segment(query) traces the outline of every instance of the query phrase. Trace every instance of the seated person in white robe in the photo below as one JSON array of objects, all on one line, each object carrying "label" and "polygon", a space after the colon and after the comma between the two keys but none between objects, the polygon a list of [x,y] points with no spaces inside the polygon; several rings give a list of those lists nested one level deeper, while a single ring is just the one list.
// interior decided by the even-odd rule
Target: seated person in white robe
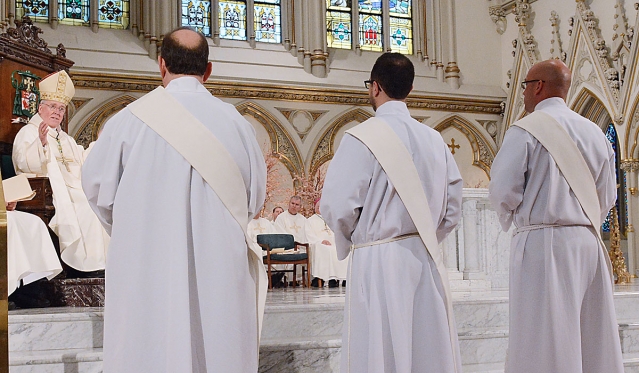
[{"label": "seated person in white robe", "polygon": [[257,235],[262,234],[270,234],[275,233],[272,223],[268,220],[262,217],[258,214],[249,222],[247,228],[247,232],[250,237],[253,241],[257,243]]},{"label": "seated person in white robe", "polygon": [[[332,230],[328,226],[320,213],[320,200],[315,201],[315,214],[308,218],[305,227],[305,233],[311,248],[311,273],[313,277],[323,281],[329,281],[329,287],[339,287],[339,280],[345,280],[347,275],[348,258],[339,261],[335,244],[335,236]],[[318,287],[323,286],[318,283]]]},{"label": "seated person in white robe", "polygon": [[[7,210],[7,267],[8,295],[12,295],[21,283],[27,285],[44,278],[52,279],[62,271],[62,267],[48,231],[44,223],[39,217],[25,212],[14,211],[17,202],[8,202],[6,206]],[[21,308],[34,307],[44,307],[48,305],[48,301],[41,299],[25,299],[26,294],[17,294],[12,300]]]},{"label": "seated person in white robe", "polygon": [[[289,203],[288,210],[278,214],[273,224],[276,233],[292,234],[296,242],[301,243],[306,243],[308,242],[306,238],[305,231],[306,218],[299,212],[301,208],[301,197],[297,196],[291,196]],[[297,277],[298,281],[302,279],[302,272],[298,268]],[[286,270],[293,270],[293,265],[286,265]],[[305,248],[301,248],[300,251],[305,252]]]},{"label": "seated person in white robe", "polygon": [[301,243],[306,243],[308,242],[305,235],[305,230],[306,218],[299,212],[301,208],[301,197],[297,196],[293,196],[290,198],[288,210],[279,214],[274,222],[275,231],[278,233],[283,233],[292,234],[296,242]]},{"label": "seated person in white robe", "polygon": [[[61,125],[67,107],[75,92],[71,79],[65,71],[59,71],[44,78],[39,85],[42,100],[38,108],[38,112],[16,135],[13,146],[12,160],[17,174],[28,173],[49,178],[53,193],[53,201],[55,208],[55,214],[49,225],[59,238],[61,257],[64,262],[77,271],[90,272],[104,269],[109,238],[96,216],[90,207],[81,185],[81,169],[88,152],[76,143],[74,139],[62,130]],[[91,274],[77,274],[86,278]]]},{"label": "seated person in white robe", "polygon": [[276,219],[284,210],[282,207],[278,206],[277,206],[273,209],[271,218],[270,222],[274,223]]}]

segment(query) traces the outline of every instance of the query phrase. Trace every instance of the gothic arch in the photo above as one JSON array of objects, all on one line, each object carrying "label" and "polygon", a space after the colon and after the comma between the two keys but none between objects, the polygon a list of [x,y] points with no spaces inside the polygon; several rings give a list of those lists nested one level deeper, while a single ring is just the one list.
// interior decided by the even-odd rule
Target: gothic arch
[{"label": "gothic arch", "polygon": [[130,95],[123,95],[108,101],[93,112],[83,123],[74,136],[76,142],[86,148],[91,142],[97,140],[98,133],[106,121],[114,114],[125,108],[130,103],[136,100],[137,98]]},{"label": "gothic arch", "polygon": [[587,118],[595,123],[604,131],[612,121],[610,112],[601,99],[594,91],[586,87],[582,87],[578,94],[574,96],[574,98],[570,100],[572,110]]},{"label": "gothic arch", "polygon": [[[626,151],[626,155],[625,158],[634,159],[639,159],[639,150],[637,146],[639,135],[639,94],[637,96],[631,110],[629,111],[630,115],[629,120],[627,123],[628,128],[626,128],[624,147]],[[634,133],[632,136],[632,141],[630,138],[631,133],[634,129]]]},{"label": "gothic arch", "polygon": [[361,123],[373,116],[372,114],[360,108],[358,108],[347,112],[336,119],[330,124],[320,137],[316,145],[313,149],[309,172],[310,175],[315,175],[319,167],[326,162],[332,159],[335,149],[335,138],[340,129],[350,122],[356,121]]},{"label": "gothic arch", "polygon": [[273,152],[279,155],[280,160],[287,168],[292,175],[302,175],[304,170],[302,159],[299,150],[286,130],[276,118],[264,108],[253,102],[245,102],[236,106],[237,111],[242,115],[248,115],[256,119],[266,130],[270,139]]},{"label": "gothic arch", "polygon": [[471,144],[473,152],[473,165],[482,169],[490,179],[490,169],[495,156],[495,150],[491,147],[490,143],[475,127],[471,122],[457,115],[453,115],[444,119],[434,126],[434,129],[440,132],[452,126],[464,134]]}]

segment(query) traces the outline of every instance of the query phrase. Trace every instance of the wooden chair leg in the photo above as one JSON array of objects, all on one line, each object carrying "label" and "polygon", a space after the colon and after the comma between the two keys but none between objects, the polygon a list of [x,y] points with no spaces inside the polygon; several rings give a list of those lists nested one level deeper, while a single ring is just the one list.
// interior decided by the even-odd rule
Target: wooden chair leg
[{"label": "wooden chair leg", "polygon": [[297,285],[296,268],[296,264],[293,264],[293,286],[296,287]]},{"label": "wooden chair leg", "polygon": [[272,290],[273,287],[272,282],[272,278],[271,273],[272,273],[271,269],[271,265],[267,265],[268,281],[268,288]]}]

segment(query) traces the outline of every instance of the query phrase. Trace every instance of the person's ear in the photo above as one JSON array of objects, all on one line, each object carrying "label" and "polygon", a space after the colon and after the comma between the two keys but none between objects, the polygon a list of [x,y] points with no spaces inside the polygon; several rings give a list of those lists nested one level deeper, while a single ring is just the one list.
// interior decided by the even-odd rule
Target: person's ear
[{"label": "person's ear", "polygon": [[164,78],[167,72],[165,61],[161,56],[158,56],[158,62],[159,68],[161,75],[162,78]]},{"label": "person's ear", "polygon": [[203,82],[206,82],[210,76],[212,72],[212,63],[208,61],[207,66],[204,76],[203,74]]}]

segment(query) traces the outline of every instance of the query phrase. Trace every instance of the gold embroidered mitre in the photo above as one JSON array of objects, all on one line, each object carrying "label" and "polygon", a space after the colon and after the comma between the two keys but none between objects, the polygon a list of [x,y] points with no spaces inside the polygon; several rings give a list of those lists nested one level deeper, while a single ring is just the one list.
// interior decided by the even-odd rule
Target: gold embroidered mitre
[{"label": "gold embroidered mitre", "polygon": [[69,104],[75,93],[75,89],[72,81],[69,75],[63,69],[46,77],[39,83],[39,87],[41,96],[41,100],[47,100],[60,102],[66,105]]}]

